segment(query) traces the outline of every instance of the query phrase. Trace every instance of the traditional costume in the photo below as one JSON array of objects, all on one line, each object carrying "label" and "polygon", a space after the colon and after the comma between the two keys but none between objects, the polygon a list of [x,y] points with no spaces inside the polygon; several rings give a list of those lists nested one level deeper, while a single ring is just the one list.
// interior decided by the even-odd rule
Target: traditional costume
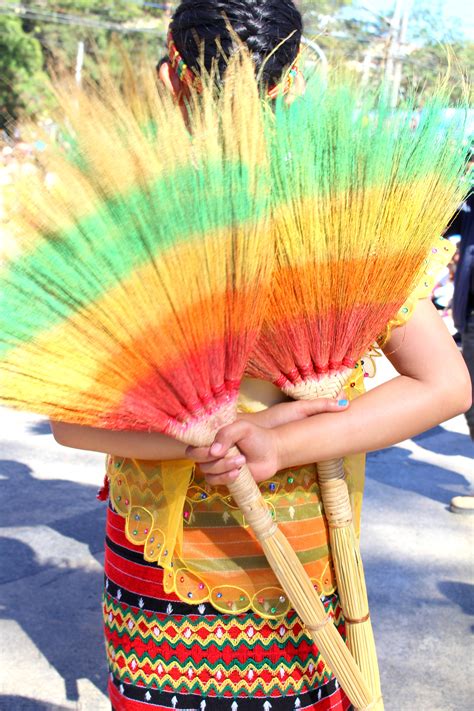
[{"label": "traditional costume", "polygon": [[[115,711],[145,711],[149,708],[223,711],[270,710],[346,711],[352,707],[337,682],[325,666],[261,552],[260,547],[225,488],[211,489],[191,462],[152,463],[109,457],[107,468],[110,497],[107,525],[104,602],[103,606],[107,656],[110,674],[109,693]],[[315,464],[280,472],[272,479],[259,485],[277,520],[299,557],[343,636],[344,624],[328,542],[328,529],[320,499]],[[405,325],[420,298],[429,298],[441,269],[452,257],[452,250],[437,239],[420,285],[388,326],[380,341],[385,344],[393,328]],[[357,530],[359,534],[365,471],[365,454],[346,457],[344,463]],[[276,403],[279,391],[261,382],[246,380],[242,389],[241,411],[255,412]],[[349,400],[364,394],[364,380],[375,375],[377,358],[381,355],[376,349],[357,365],[345,391]]]}]

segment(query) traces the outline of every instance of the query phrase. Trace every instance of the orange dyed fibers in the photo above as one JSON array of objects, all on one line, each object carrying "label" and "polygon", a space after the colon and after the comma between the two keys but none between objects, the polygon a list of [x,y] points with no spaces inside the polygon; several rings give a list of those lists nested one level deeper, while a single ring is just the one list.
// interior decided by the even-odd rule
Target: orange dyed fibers
[{"label": "orange dyed fibers", "polygon": [[[376,255],[368,257],[348,260],[293,266],[279,267],[272,285],[271,299],[276,308],[270,309],[266,317],[266,323],[272,325],[281,321],[281,311],[287,314],[289,320],[293,316],[323,316],[329,312],[338,311],[341,317],[355,306],[360,307],[365,306],[369,315],[374,306],[386,306],[388,296],[392,303],[403,303],[414,284],[426,254],[426,250],[420,250],[412,254]],[[393,280],[393,274],[399,274],[397,280]],[[382,328],[387,324],[381,323]]]}]

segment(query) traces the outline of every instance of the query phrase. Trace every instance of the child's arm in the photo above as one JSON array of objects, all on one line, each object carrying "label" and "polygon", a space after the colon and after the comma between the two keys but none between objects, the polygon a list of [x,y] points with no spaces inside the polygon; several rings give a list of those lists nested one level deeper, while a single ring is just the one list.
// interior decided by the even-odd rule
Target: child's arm
[{"label": "child's arm", "polygon": [[[58,422],[51,422],[52,431],[57,442],[64,446],[82,450],[87,450],[112,454],[116,456],[132,459],[159,461],[168,461],[188,458],[185,444],[159,433],[135,432],[129,431],[119,432]],[[323,412],[335,412],[345,410],[348,405],[347,401],[320,400],[312,403],[299,403],[293,402],[280,404],[254,415],[241,415],[245,421],[256,422],[261,428],[269,428]]]},{"label": "child's arm", "polygon": [[63,446],[81,450],[85,450],[106,453],[125,458],[148,460],[178,460],[186,458],[186,446],[178,441],[158,433],[123,431],[112,431],[96,428],[51,421],[52,432],[57,442]]},{"label": "child's arm", "polygon": [[471,386],[467,368],[444,324],[429,299],[419,303],[413,316],[406,326],[394,330],[385,352],[399,373],[399,377],[380,386],[352,402],[351,407],[336,418],[331,414],[323,414],[268,430],[263,430],[247,422],[238,422],[220,431],[211,450],[190,450],[189,454],[198,462],[212,484],[226,483],[237,476],[236,467],[230,469],[224,458],[230,446],[237,444],[257,480],[269,479],[276,471],[292,466],[333,459],[360,452],[367,452],[390,446],[428,429],[468,409],[471,401]]}]

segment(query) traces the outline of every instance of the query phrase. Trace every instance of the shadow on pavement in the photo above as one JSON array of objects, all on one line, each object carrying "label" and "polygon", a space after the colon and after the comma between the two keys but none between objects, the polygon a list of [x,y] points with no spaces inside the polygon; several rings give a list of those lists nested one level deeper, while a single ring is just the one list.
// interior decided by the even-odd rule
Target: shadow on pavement
[{"label": "shadow on pavement", "polygon": [[99,551],[103,546],[103,534],[105,518],[105,506],[95,500],[98,487],[79,484],[64,480],[39,479],[32,476],[32,470],[23,463],[13,460],[0,459],[0,523],[1,527],[47,525],[62,533],[61,528],[67,527],[70,519],[77,515],[84,518],[83,526],[76,525],[71,537],[79,541],[93,543],[89,529],[89,518],[95,519],[96,525],[94,535],[97,537],[99,521],[102,529],[92,550]]},{"label": "shadow on pavement", "polygon": [[[424,497],[430,498],[448,506],[453,496],[462,493],[464,487],[467,494],[469,490],[469,481],[462,475],[438,466],[411,458],[411,452],[400,447],[394,447],[389,449],[376,452],[369,454],[367,460],[367,477],[387,486],[406,491],[410,491]],[[389,458],[390,466],[385,465]]]},{"label": "shadow on pavement", "polygon": [[[78,699],[77,680],[86,678],[105,693],[107,682],[107,673],[102,629],[101,600],[103,575],[91,557],[91,568],[83,560],[83,566],[67,560],[63,568],[51,563],[39,564],[34,552],[28,544],[11,537],[2,536],[0,528],[0,618],[14,620],[29,637],[41,653],[65,681],[67,698],[74,701]],[[35,526],[48,527],[61,534],[87,545],[92,554],[103,549],[105,514],[105,505],[96,501],[96,487],[57,480],[39,480],[31,476],[31,469],[20,462],[0,459],[0,521],[2,527],[27,527],[33,536]],[[54,709],[57,707],[17,697],[0,697],[0,709],[15,711],[19,709]],[[15,638],[1,642],[15,648]]]},{"label": "shadow on pavement", "polygon": [[0,529],[0,585],[2,585],[24,579],[26,577],[33,576],[43,571],[43,567],[38,564],[30,547],[19,541],[9,538],[3,537]]},{"label": "shadow on pavement", "polygon": [[52,431],[48,420],[41,420],[29,427],[28,432],[35,435],[51,435]]},{"label": "shadow on pavement", "polygon": [[413,441],[424,448],[435,453],[452,456],[457,455],[469,456],[468,449],[471,445],[474,454],[474,445],[471,444],[469,433],[463,434],[449,431],[439,426],[438,426],[413,438]]},{"label": "shadow on pavement", "polygon": [[0,695],[0,711],[69,711],[68,707],[61,706],[16,696],[6,696]]},{"label": "shadow on pavement", "polygon": [[[453,607],[457,607],[467,616],[474,615],[474,585],[456,581],[441,580],[439,562],[426,557],[422,564],[408,556],[400,561],[400,550],[388,551],[367,558],[364,562],[366,577],[370,582],[370,601],[377,608],[380,622],[384,616],[400,616],[399,624],[403,625],[409,620],[413,621],[413,616],[402,616],[403,610],[409,609],[411,615],[417,610],[434,610],[426,613],[428,619],[430,615],[453,614]],[[436,589],[440,592],[442,597],[437,594]]]},{"label": "shadow on pavement", "polygon": [[439,591],[449,600],[456,605],[459,606],[463,613],[470,616],[474,616],[474,585],[472,584],[456,581],[443,581],[438,584]]}]

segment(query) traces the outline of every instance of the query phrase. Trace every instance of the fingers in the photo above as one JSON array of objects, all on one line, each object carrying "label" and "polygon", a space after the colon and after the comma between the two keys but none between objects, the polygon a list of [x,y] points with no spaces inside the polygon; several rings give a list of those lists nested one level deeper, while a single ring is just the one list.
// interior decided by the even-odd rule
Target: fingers
[{"label": "fingers", "polygon": [[215,459],[210,453],[210,447],[204,448],[193,447],[189,446],[186,450],[186,456],[191,460],[197,463],[203,463],[208,462]]},{"label": "fingers", "polygon": [[240,453],[237,455],[229,455],[219,459],[199,465],[199,469],[204,475],[207,482],[212,486],[228,485],[237,479],[239,475],[241,467],[246,464],[246,457]]},{"label": "fingers", "polygon": [[228,485],[234,481],[239,476],[240,468],[247,462],[243,454],[236,457],[228,457],[199,465],[199,469],[204,476],[207,482],[212,486]]},{"label": "fingers", "polygon": [[226,455],[232,447],[236,445],[240,439],[242,439],[248,435],[251,430],[251,425],[247,422],[243,420],[239,420],[234,423],[220,430],[217,435],[213,444],[210,449],[211,457],[222,457]]},{"label": "fingers", "polygon": [[238,477],[240,473],[238,469],[237,470],[233,470],[224,475],[214,476],[206,476],[205,478],[208,484],[209,484],[213,487],[218,486],[227,486],[235,481]]},{"label": "fingers", "polygon": [[319,398],[315,400],[304,401],[304,411],[306,416],[310,416],[330,412],[335,412],[342,411],[348,408],[350,403],[349,402],[342,393],[338,400],[335,399]]},{"label": "fingers", "polygon": [[246,462],[246,458],[242,454],[219,457],[214,457],[211,455],[210,448],[198,448],[188,447],[186,451],[187,457],[198,464],[200,470],[210,484],[214,486],[224,484],[224,485],[237,478],[240,469]]},{"label": "fingers", "polygon": [[200,463],[199,467],[202,473],[207,476],[215,476],[225,474],[235,470],[239,470],[246,462],[246,458],[242,455],[235,457],[228,457],[204,463]]},{"label": "fingers", "polygon": [[198,448],[188,447],[187,452],[188,457],[198,463],[200,470],[205,477],[207,482],[212,486],[228,485],[238,477],[240,468],[246,463],[246,456],[234,453],[229,454],[229,450],[235,446],[236,442],[248,433],[250,426],[243,421],[238,421],[233,424],[219,431],[213,444],[210,448]]}]

